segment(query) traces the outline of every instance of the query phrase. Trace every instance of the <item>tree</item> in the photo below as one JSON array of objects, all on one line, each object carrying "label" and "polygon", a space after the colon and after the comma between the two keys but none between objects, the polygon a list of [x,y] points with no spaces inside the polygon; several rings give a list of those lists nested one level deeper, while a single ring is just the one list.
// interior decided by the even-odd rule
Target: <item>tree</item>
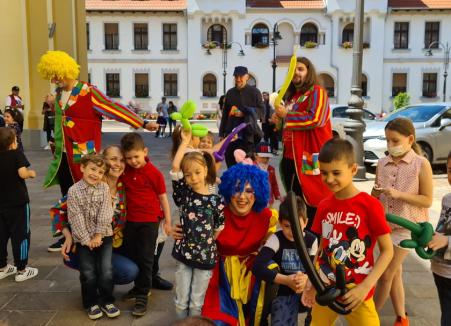
[{"label": "tree", "polygon": [[401,108],[406,106],[409,105],[410,101],[410,96],[408,93],[404,92],[400,92],[394,97],[393,102],[394,111],[396,111]]}]

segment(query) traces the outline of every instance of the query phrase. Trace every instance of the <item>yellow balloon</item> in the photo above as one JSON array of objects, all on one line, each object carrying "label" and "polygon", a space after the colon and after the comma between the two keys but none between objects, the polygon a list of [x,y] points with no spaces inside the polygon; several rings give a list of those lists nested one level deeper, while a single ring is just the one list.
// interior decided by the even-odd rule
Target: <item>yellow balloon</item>
[{"label": "yellow balloon", "polygon": [[286,75],[284,83],[281,88],[274,102],[274,106],[275,108],[280,105],[281,102],[292,80],[296,68],[297,60],[297,51],[299,47],[299,45],[295,45],[293,50],[293,54],[290,60],[290,64],[287,75]]}]

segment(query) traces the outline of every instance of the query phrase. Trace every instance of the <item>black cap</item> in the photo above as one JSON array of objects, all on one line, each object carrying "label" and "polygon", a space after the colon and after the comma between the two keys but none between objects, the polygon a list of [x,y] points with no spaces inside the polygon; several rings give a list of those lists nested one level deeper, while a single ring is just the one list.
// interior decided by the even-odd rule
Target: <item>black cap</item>
[{"label": "black cap", "polygon": [[236,66],[234,70],[233,76],[242,76],[246,74],[248,74],[248,70],[247,67],[241,66]]},{"label": "black cap", "polygon": [[14,91],[19,91],[20,90],[18,86],[13,86],[11,90]]}]

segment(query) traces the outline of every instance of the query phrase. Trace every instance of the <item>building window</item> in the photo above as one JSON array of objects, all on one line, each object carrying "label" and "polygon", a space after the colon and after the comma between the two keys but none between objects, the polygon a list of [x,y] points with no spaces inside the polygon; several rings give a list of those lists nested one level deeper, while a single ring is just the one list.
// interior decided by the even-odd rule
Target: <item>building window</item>
[{"label": "building window", "polygon": [[177,96],[178,91],[177,90],[177,74],[170,73],[166,73],[165,75],[164,73],[164,96]]},{"label": "building window", "polygon": [[301,29],[300,40],[300,45],[303,47],[306,41],[318,43],[318,31],[317,27],[313,24],[312,23],[308,23],[303,25]]},{"label": "building window", "polygon": [[431,98],[436,97],[437,93],[437,73],[424,73],[423,76],[423,85],[422,96],[425,97],[429,97]]},{"label": "building window", "polygon": [[120,75],[117,73],[107,73],[106,76],[106,95],[110,97],[120,97]]},{"label": "building window", "polygon": [[429,47],[433,42],[437,42],[430,47],[432,48],[438,48],[439,44],[438,45],[439,38],[440,22],[426,22],[425,25],[425,41],[424,48],[429,48]]},{"label": "building window", "polygon": [[213,24],[215,25],[210,26],[207,32],[207,39],[210,43],[214,41],[220,44],[227,42],[227,32],[226,28],[222,25],[218,24]]},{"label": "building window", "polygon": [[402,92],[406,92],[407,88],[407,73],[393,73],[392,78],[392,95],[393,97],[397,95]]},{"label": "building window", "polygon": [[344,28],[342,34],[342,43],[348,42],[352,43],[353,42],[354,30],[354,23],[348,23]]},{"label": "building window", "polygon": [[321,86],[327,91],[328,98],[329,97],[335,97],[334,93],[335,89],[334,81],[332,77],[330,75],[326,74],[320,74],[319,77]]},{"label": "building window", "polygon": [[216,77],[212,74],[208,73],[210,74],[206,74],[203,78],[203,96],[208,97],[216,97],[217,95],[217,82]]},{"label": "building window", "polygon": [[265,47],[269,45],[269,31],[268,27],[264,24],[259,23],[261,24],[256,24],[252,29],[252,46],[257,47]]},{"label": "building window", "polygon": [[397,49],[407,49],[408,47],[409,35],[409,22],[395,22],[394,37],[394,48]]},{"label": "building window", "polygon": [[117,23],[106,23],[104,24],[105,38],[105,49],[108,50],[118,50],[119,46],[119,42],[118,25]]},{"label": "building window", "polygon": [[177,50],[177,24],[171,24],[163,24],[163,50]]},{"label": "building window", "polygon": [[362,96],[364,97],[368,96],[367,93],[367,76],[364,74],[362,74],[361,86],[362,90]]},{"label": "building window", "polygon": [[91,73],[88,73],[88,84],[91,84]]},{"label": "building window", "polygon": [[257,85],[255,77],[253,75],[249,74],[249,78],[247,82],[247,85],[254,87],[257,87]]},{"label": "building window", "polygon": [[148,24],[144,23],[138,23],[134,24],[134,46],[135,50],[147,50],[148,48]]},{"label": "building window", "polygon": [[148,97],[149,95],[149,77],[148,73],[136,73],[135,76],[135,97]]},{"label": "building window", "polygon": [[87,50],[90,50],[90,24],[88,23],[86,23],[86,29],[87,45]]}]

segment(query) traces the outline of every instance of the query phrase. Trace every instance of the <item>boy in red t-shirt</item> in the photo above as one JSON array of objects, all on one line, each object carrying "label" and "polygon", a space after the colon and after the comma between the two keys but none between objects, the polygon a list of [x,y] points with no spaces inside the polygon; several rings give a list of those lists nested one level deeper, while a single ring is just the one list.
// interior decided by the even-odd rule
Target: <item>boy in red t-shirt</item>
[{"label": "boy in red t-shirt", "polygon": [[[393,249],[389,233],[390,229],[386,221],[382,205],[377,200],[366,193],[360,191],[353,185],[353,177],[358,170],[352,145],[349,141],[340,139],[333,139],[324,144],[319,154],[320,168],[322,180],[334,194],[325,198],[319,204],[312,228],[312,231],[319,235],[321,240],[315,264],[323,282],[327,284],[335,283],[335,268],[339,265],[344,266],[348,291],[340,299],[352,313],[344,316],[349,325],[380,325],[379,318],[372,298],[375,284],[388,265],[393,255]],[[338,316],[330,307],[314,304],[315,289],[308,283],[302,299],[304,305],[313,306],[312,315],[312,325],[333,325]],[[374,262],[373,252],[376,242],[380,250],[379,258]]]},{"label": "boy in red t-shirt", "polygon": [[127,221],[124,231],[124,253],[138,264],[139,272],[134,282],[134,288],[129,291],[128,297],[135,297],[135,304],[132,314],[136,316],[143,316],[147,310],[147,296],[152,284],[152,274],[154,255],[160,219],[164,215],[164,230],[169,235],[171,231],[170,209],[163,175],[150,161],[148,157],[148,151],[141,136],[137,133],[126,133],[121,140],[121,146],[126,162],[126,167],[122,179],[125,187],[126,197]]}]

